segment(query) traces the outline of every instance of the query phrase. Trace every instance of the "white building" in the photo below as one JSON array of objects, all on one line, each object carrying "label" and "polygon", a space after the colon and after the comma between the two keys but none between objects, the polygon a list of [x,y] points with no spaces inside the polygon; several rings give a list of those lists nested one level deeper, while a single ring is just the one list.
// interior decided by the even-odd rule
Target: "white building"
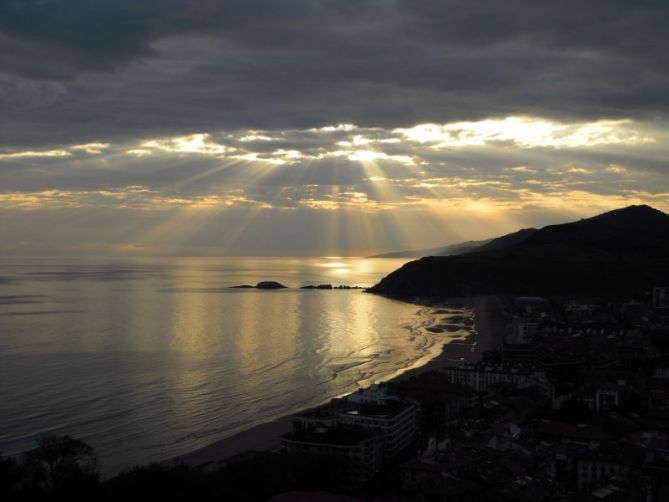
[{"label": "white building", "polygon": [[467,385],[478,392],[485,392],[491,384],[503,382],[510,383],[520,388],[535,385],[546,386],[545,376],[545,372],[533,369],[501,364],[474,363],[472,364],[463,364],[446,368],[444,371],[450,378],[452,382]]},{"label": "white building", "polygon": [[383,440],[383,457],[388,458],[393,458],[411,443],[416,435],[416,407],[412,404],[398,400],[381,404],[362,404],[340,413],[339,420],[340,424],[355,426],[379,434]]}]

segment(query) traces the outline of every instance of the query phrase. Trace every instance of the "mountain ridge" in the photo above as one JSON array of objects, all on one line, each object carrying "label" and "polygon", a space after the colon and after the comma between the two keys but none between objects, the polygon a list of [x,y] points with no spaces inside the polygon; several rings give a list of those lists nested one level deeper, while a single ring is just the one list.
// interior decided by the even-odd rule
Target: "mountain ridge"
[{"label": "mountain ridge", "polygon": [[547,226],[535,231],[528,230],[512,239],[507,239],[507,246],[483,247],[461,255],[442,257],[427,257],[410,262],[390,274],[367,291],[396,296],[456,296],[482,294],[542,294],[546,295],[577,294],[610,296],[630,290],[638,291],[669,282],[669,215],[649,206],[642,205],[622,208],[578,221]]},{"label": "mountain ridge", "polygon": [[465,253],[474,250],[495,240],[495,238],[480,240],[472,240],[431,248],[427,248],[411,250],[405,250],[389,252],[370,256],[370,258],[414,258],[426,256],[447,256]]},{"label": "mountain ridge", "polygon": [[505,247],[525,239],[538,230],[534,228],[525,228],[511,233],[496,237],[477,241],[473,240],[457,243],[439,247],[410,250],[406,250],[384,253],[372,256],[369,258],[416,258],[428,256],[449,256],[458,255],[485,250],[490,250]]}]

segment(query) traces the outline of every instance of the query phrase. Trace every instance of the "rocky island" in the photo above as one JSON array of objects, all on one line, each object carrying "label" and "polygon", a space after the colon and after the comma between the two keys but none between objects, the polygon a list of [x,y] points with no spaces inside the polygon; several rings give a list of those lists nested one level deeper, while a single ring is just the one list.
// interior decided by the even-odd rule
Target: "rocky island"
[{"label": "rocky island", "polygon": [[270,289],[268,290],[277,289],[285,289],[288,287],[276,281],[260,281],[255,286],[246,284],[243,285],[233,286],[230,288],[237,289]]}]

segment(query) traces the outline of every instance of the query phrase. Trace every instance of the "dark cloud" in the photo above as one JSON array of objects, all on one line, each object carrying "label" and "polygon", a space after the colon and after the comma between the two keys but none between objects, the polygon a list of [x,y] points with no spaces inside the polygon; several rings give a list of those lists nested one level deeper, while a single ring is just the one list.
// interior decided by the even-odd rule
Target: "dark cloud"
[{"label": "dark cloud", "polygon": [[6,0],[0,4],[0,105],[4,111],[0,131],[4,145],[50,144],[244,128],[304,128],[344,122],[389,127],[430,121],[439,122],[514,114],[527,114],[566,118],[637,117],[666,116],[669,99],[669,38],[665,34],[669,19],[669,6],[665,1],[565,0],[559,2],[471,0],[301,0],[283,1],[73,0]]},{"label": "dark cloud", "polygon": [[[545,2],[533,0],[200,0],[0,0],[0,254],[50,253],[227,254],[343,254],[440,245],[455,241],[488,237],[526,226],[560,222],[633,202],[654,204],[666,210],[669,94],[669,4],[665,1],[604,0]],[[109,269],[65,277],[74,280],[132,280],[124,270]],[[431,129],[399,129],[429,122],[448,125]],[[48,273],[30,279],[52,280]],[[487,120],[522,115],[536,117]]]}]

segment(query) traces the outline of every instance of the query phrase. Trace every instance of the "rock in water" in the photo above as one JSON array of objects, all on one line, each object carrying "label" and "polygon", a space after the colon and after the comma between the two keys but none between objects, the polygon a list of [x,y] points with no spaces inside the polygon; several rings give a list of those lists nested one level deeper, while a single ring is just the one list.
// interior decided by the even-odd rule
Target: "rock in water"
[{"label": "rock in water", "polygon": [[258,289],[283,289],[288,287],[276,281],[264,281],[257,283],[255,287]]}]

